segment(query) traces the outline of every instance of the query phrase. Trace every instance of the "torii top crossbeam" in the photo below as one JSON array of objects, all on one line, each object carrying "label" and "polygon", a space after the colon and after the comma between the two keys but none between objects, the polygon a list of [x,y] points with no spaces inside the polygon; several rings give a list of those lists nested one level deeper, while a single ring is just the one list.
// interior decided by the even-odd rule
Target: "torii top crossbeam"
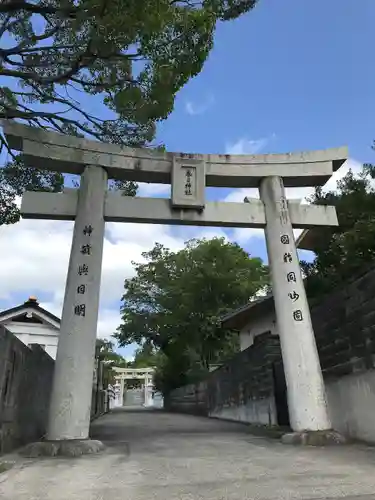
[{"label": "torii top crossbeam", "polygon": [[11,148],[23,152],[26,165],[53,171],[75,174],[82,174],[86,165],[97,165],[105,168],[110,178],[152,183],[170,183],[174,162],[199,165],[205,173],[205,186],[238,188],[245,187],[259,187],[261,179],[267,176],[278,176],[283,178],[285,187],[323,186],[338,168],[346,161],[348,154],[347,147],[297,153],[252,155],[210,155],[161,152],[145,149],[138,149],[103,143],[97,141],[78,138],[23,125],[13,121],[3,121],[3,127],[5,135]]}]

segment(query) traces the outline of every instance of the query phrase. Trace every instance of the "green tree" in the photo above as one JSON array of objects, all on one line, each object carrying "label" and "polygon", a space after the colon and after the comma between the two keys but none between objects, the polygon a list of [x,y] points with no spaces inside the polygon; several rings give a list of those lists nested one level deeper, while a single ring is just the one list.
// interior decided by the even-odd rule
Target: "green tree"
[{"label": "green tree", "polygon": [[[258,0],[157,0],[5,0],[0,5],[0,119],[18,119],[31,125],[68,134],[93,137],[102,141],[139,147],[151,144],[155,134],[155,124],[169,115],[173,108],[175,95],[188,80],[199,73],[212,47],[216,22],[234,19],[253,8]],[[0,224],[9,224],[19,219],[19,213],[14,201],[15,196],[27,188],[55,191],[61,189],[63,181],[62,175],[28,171],[19,159],[15,165],[10,164],[0,178]],[[121,187],[134,191],[134,184],[120,183]],[[0,134],[1,151],[6,145],[5,138]],[[85,95],[90,97],[86,104],[82,103]]]},{"label": "green tree", "polygon": [[345,177],[338,181],[336,190],[325,192],[319,187],[309,201],[321,205],[332,205],[336,207],[340,227],[334,228],[321,228],[314,239],[314,245],[312,249],[316,255],[312,263],[302,262],[302,268],[307,278],[306,283],[307,294],[311,297],[317,297],[322,296],[354,276],[368,264],[374,261],[375,255],[375,168],[371,165],[364,165],[360,173],[356,175],[350,170]]},{"label": "green tree", "polygon": [[146,263],[134,264],[136,273],[133,278],[125,280],[125,293],[122,299],[122,323],[114,336],[119,341],[119,345],[126,345],[134,342],[140,345],[150,344],[164,355],[160,362],[172,373],[168,380],[174,377],[174,383],[195,372],[206,371],[210,364],[227,355],[234,347],[233,333],[219,327],[220,317],[227,312],[244,304],[268,283],[268,269],[259,258],[252,258],[235,243],[228,243],[222,238],[215,238],[211,240],[191,240],[179,252],[173,252],[158,243],[152,250],[143,254]]},{"label": "green tree", "polygon": [[134,356],[134,360],[128,363],[128,367],[139,368],[155,367],[158,364],[160,355],[160,351],[156,350],[152,344],[153,343],[144,343],[142,346],[137,348]]},{"label": "green tree", "polygon": [[96,355],[99,360],[104,362],[108,365],[112,367],[114,366],[119,367],[127,367],[128,365],[127,361],[119,354],[114,351],[114,342],[103,339],[98,338],[96,341]]}]

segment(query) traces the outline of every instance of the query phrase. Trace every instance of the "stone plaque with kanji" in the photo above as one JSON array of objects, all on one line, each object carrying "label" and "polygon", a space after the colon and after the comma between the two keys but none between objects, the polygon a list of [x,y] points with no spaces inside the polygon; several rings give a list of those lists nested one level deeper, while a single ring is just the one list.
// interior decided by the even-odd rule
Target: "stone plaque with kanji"
[{"label": "stone plaque with kanji", "polygon": [[205,204],[205,161],[197,159],[175,157],[173,161],[172,176],[172,207],[177,208],[204,208]]}]

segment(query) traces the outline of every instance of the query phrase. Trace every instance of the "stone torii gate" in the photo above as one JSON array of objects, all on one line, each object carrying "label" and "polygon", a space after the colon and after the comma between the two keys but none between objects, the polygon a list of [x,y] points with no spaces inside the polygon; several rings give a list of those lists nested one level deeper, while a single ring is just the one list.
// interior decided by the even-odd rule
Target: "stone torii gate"
[{"label": "stone torii gate", "polygon": [[[105,221],[231,227],[264,228],[271,271],[273,292],[286,379],[291,426],[294,431],[328,430],[332,427],[328,414],[323,380],[293,233],[293,227],[306,229],[318,226],[337,226],[335,207],[302,205],[286,200],[284,187],[323,186],[347,158],[347,147],[300,153],[257,155],[207,155],[157,152],[145,149],[132,149],[49,132],[12,122],[3,122],[4,132],[11,148],[23,152],[26,165],[61,172],[82,175],[79,189],[69,189],[60,194],[28,192],[23,195],[21,211],[23,218],[63,220],[75,220],[51,399],[47,437],[52,449],[58,443],[63,454],[68,442],[74,442],[77,450],[83,453],[100,449],[100,443],[89,443],[89,430],[92,376],[98,313]],[[154,183],[172,183],[172,199],[133,198],[107,191],[108,178]],[[260,199],[246,199],[247,203],[205,202],[205,186],[238,188],[249,187],[260,188]]]},{"label": "stone torii gate", "polygon": [[126,368],[114,367],[113,370],[115,375],[114,376],[116,382],[119,386],[119,394],[120,406],[123,406],[124,396],[127,390],[126,382],[130,380],[140,380],[143,382],[144,402],[144,406],[150,406],[152,402],[153,377],[155,370],[153,367],[139,368]]}]

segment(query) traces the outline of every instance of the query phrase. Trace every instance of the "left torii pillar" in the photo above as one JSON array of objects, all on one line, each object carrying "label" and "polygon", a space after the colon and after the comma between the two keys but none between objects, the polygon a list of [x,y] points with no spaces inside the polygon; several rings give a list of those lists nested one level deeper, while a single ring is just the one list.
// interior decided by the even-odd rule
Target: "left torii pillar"
[{"label": "left torii pillar", "polygon": [[103,448],[102,442],[89,440],[89,432],[96,336],[98,314],[105,224],[104,215],[104,207],[107,188],[107,173],[103,168],[96,166],[86,166],[81,178],[66,285],[50,405],[46,442],[32,444],[31,454],[51,455],[49,454],[76,455],[96,452]]}]

